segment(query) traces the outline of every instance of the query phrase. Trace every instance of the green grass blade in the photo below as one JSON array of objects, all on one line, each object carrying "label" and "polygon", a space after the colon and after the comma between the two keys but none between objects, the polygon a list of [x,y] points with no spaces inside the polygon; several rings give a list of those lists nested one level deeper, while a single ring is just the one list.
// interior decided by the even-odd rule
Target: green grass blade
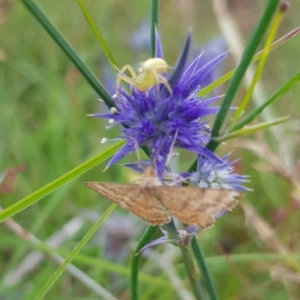
[{"label": "green grass blade", "polygon": [[134,255],[132,259],[131,268],[131,300],[138,300],[138,273],[139,269],[138,268],[140,258],[140,254],[136,255],[142,247],[146,245],[149,242],[157,227],[153,226],[148,226],[147,228],[140,239],[134,253]]},{"label": "green grass blade", "polygon": [[[87,8],[83,0],[77,0],[82,11],[86,18],[96,37],[101,47],[109,62],[113,68],[116,74],[117,73],[118,73],[120,69],[120,66],[117,61],[113,53],[105,39],[97,27],[97,26]],[[122,83],[127,91],[129,92],[129,88],[127,84],[123,81],[122,82]],[[112,106],[108,106],[109,108]]]},{"label": "green grass blade", "polygon": [[[199,97],[202,97],[213,91],[215,89],[224,83],[225,83],[230,80],[233,76],[236,70],[236,68],[218,78],[217,80],[208,85],[202,89],[201,90],[198,94]],[[298,34],[300,31],[300,27],[297,27],[273,43],[272,44],[270,48],[270,52],[274,51],[276,49]],[[261,59],[265,49],[263,49],[263,50],[257,53],[253,58],[251,62],[252,63],[253,63]]]},{"label": "green grass blade", "polygon": [[242,128],[256,118],[263,110],[288,91],[299,81],[300,81],[300,72],[295,75],[285,84],[281,87],[268,99],[261,105],[252,111],[243,119],[239,122],[232,128],[231,132],[238,130]]},{"label": "green grass blade", "polygon": [[195,235],[192,239],[191,245],[193,252],[199,268],[201,270],[205,286],[207,290],[210,300],[218,300],[218,297],[214,287],[213,281],[206,263],[203,252],[202,251],[199,243]]},{"label": "green grass blade", "polygon": [[218,142],[222,142],[226,140],[251,134],[253,134],[255,132],[265,129],[269,127],[283,123],[288,121],[291,120],[291,116],[286,116],[284,117],[278,118],[271,121],[265,122],[250,126],[243,127],[243,128],[232,132],[216,139]]},{"label": "green grass blade", "polygon": [[34,300],[39,300],[43,299],[45,295],[48,291],[56,282],[62,274],[66,268],[67,266],[77,255],[99,228],[99,227],[109,215],[115,208],[118,204],[113,203],[103,214],[99,219],[90,229],[82,239],[74,248],[70,255],[68,256],[64,262],[53,274],[35,297]]},{"label": "green grass blade", "polygon": [[0,213],[0,223],[7,219],[20,212],[31,205],[37,202],[46,196],[70,181],[75,178],[81,175],[113,155],[118,148],[122,146],[124,142],[120,141],[115,144],[99,154],[93,157],[77,167],[61,176],[24,198],[5,209]]},{"label": "green grass blade", "polygon": [[248,104],[250,100],[256,85],[262,74],[269,55],[270,54],[271,46],[282,20],[284,15],[284,13],[282,10],[278,10],[278,11],[275,15],[271,23],[264,47],[264,50],[261,58],[256,69],[254,76],[250,85],[247,90],[246,94],[240,104],[238,108],[235,112],[232,118],[230,127],[231,129],[232,125],[236,124],[239,119],[242,115]]},{"label": "green grass blade", "polygon": [[191,248],[190,245],[188,245],[180,247],[182,259],[185,267],[185,271],[189,280],[194,295],[196,300],[200,300],[205,299],[204,295],[204,291],[199,277],[200,277],[196,272],[194,261]]},{"label": "green grass blade", "polygon": [[151,57],[155,57],[156,40],[155,37],[155,29],[158,28],[158,0],[152,0],[152,4],[151,19]]},{"label": "green grass blade", "polygon": [[218,137],[221,128],[224,122],[231,104],[235,96],[242,81],[244,75],[255,54],[255,52],[260,43],[277,8],[280,0],[269,0],[267,4],[264,12],[258,24],[249,40],[244,52],[240,63],[236,70],[235,74],[230,82],[226,92],[225,96],[214,124],[212,129],[212,140],[208,143],[207,148],[213,151],[217,148],[218,144],[213,138]]},{"label": "green grass blade", "polygon": [[114,106],[113,102],[112,102],[109,94],[100,82],[88,68],[83,62],[70,44],[66,40],[63,36],[53,25],[42,10],[31,0],[21,0],[24,4],[42,26],[67,56],[74,64],[89,84],[93,89],[101,98],[109,108]]},{"label": "green grass blade", "polygon": [[83,0],[77,0],[78,3],[91,28],[93,31],[102,49],[108,60],[112,66],[115,72],[117,73],[119,68],[119,65],[112,51],[109,46],[104,37],[97,27],[97,26],[87,8]]},{"label": "green grass blade", "polygon": [[245,253],[231,254],[225,257],[223,256],[213,256],[207,257],[207,259],[211,265],[228,264],[228,261],[237,263],[240,262],[248,263],[251,262],[269,262],[273,264],[277,262],[282,260],[287,261],[291,259],[300,259],[300,254],[298,253],[276,253],[272,252],[274,253]]}]

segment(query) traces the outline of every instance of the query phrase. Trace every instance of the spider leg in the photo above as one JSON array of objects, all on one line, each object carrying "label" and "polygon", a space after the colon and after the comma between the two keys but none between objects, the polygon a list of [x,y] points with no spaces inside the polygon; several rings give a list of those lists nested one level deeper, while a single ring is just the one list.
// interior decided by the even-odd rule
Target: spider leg
[{"label": "spider leg", "polygon": [[[117,77],[117,84],[116,89],[117,87],[117,93],[118,93],[120,85],[122,80],[132,85],[134,85],[135,80],[138,75],[137,74],[134,69],[133,69],[131,65],[124,65],[121,70],[118,72]],[[127,70],[131,76],[131,78],[129,77],[124,74]]]},{"label": "spider leg", "polygon": [[160,84],[164,84],[168,91],[169,91],[170,95],[174,94],[173,93],[172,89],[168,81],[162,74],[155,72],[153,72],[153,74],[158,85],[160,82]]},{"label": "spider leg", "polygon": [[122,75],[118,76],[117,90],[118,88],[119,90],[120,82],[123,81],[130,84],[130,85],[134,85],[135,87],[135,81],[136,83],[135,79],[129,77],[125,75]]}]

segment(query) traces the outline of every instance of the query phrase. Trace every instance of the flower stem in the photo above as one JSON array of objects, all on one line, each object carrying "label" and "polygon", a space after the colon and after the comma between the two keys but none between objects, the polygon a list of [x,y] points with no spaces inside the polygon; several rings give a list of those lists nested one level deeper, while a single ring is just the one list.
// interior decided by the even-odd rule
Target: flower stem
[{"label": "flower stem", "polygon": [[205,299],[203,289],[200,280],[198,280],[198,276],[197,276],[192,256],[190,245],[186,245],[188,246],[184,246],[180,247],[182,255],[183,261],[187,275],[195,297],[198,300]]},{"label": "flower stem", "polygon": [[141,248],[147,244],[151,238],[157,227],[153,226],[148,226],[148,227],[145,231],[140,239],[136,248],[135,251],[134,255],[132,259],[131,270],[131,299],[134,300],[138,300],[138,268],[140,256],[141,255],[137,255],[137,254]]},{"label": "flower stem", "polygon": [[[195,297],[198,300],[204,299],[204,295],[200,280],[199,280],[197,275],[196,272],[191,251],[190,245],[185,245],[187,246],[180,246],[183,261],[188,278]],[[168,232],[168,236],[172,239],[178,240],[178,232],[174,223],[173,218],[171,222],[164,225],[162,228]]]},{"label": "flower stem", "polygon": [[200,269],[201,270],[205,285],[206,288],[210,298],[210,300],[218,300],[218,297],[216,292],[214,286],[211,275],[210,276],[209,270],[207,266],[205,261],[204,256],[199,243],[196,237],[191,238],[193,239],[191,244],[193,252],[197,262]]}]

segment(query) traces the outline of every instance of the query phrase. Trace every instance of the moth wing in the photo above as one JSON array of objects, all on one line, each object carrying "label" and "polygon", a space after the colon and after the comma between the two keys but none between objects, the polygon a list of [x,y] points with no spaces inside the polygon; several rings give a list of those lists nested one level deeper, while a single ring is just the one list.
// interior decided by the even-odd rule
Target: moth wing
[{"label": "moth wing", "polygon": [[85,185],[112,201],[116,203],[123,208],[143,219],[147,222],[152,225],[162,225],[171,221],[171,216],[156,198],[147,193],[143,187],[138,185],[130,184],[104,183],[98,182],[86,182]]},{"label": "moth wing", "polygon": [[198,226],[203,229],[212,226],[216,217],[225,211],[231,210],[237,202],[237,199],[241,193],[233,190],[211,189],[203,189],[195,187],[174,187],[164,186],[162,187],[153,187],[152,194],[166,209],[170,213],[180,221],[188,225]]}]

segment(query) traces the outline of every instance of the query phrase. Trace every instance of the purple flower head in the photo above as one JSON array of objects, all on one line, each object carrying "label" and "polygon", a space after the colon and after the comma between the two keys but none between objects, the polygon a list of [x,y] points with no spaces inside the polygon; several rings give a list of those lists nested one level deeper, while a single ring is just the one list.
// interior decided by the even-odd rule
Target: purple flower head
[{"label": "purple flower head", "polygon": [[243,175],[239,175],[234,172],[234,164],[238,161],[236,160],[229,162],[228,159],[230,153],[223,157],[221,162],[209,158],[201,156],[198,157],[197,170],[198,171],[181,175],[185,178],[189,178],[189,182],[194,185],[196,185],[200,188],[204,188],[225,189],[241,191],[249,191],[250,189],[243,186],[243,183],[249,182],[248,177],[250,176]]},{"label": "purple flower head", "polygon": [[[212,152],[205,148],[210,136],[210,130],[204,118],[217,113],[220,107],[211,107],[209,106],[222,97],[221,96],[205,100],[198,97],[198,93],[206,77],[211,71],[215,67],[225,58],[227,53],[223,53],[204,65],[200,64],[201,58],[200,54],[190,65],[186,67],[186,63],[190,46],[191,37],[189,32],[181,54],[175,67],[171,75],[159,73],[159,83],[152,85],[145,91],[138,90],[134,83],[130,84],[130,93],[123,89],[119,89],[113,99],[116,107],[107,114],[100,113],[92,115],[96,117],[109,119],[111,124],[118,124],[122,125],[122,134],[121,138],[125,139],[126,143],[113,157],[109,162],[107,167],[111,166],[124,156],[143,146],[149,147],[150,151],[150,159],[154,166],[158,177],[162,178],[166,163],[173,146],[191,151],[212,161],[222,163],[222,160]],[[162,47],[158,33],[156,33],[156,58],[163,58]],[[144,75],[142,72],[136,76]]]}]

